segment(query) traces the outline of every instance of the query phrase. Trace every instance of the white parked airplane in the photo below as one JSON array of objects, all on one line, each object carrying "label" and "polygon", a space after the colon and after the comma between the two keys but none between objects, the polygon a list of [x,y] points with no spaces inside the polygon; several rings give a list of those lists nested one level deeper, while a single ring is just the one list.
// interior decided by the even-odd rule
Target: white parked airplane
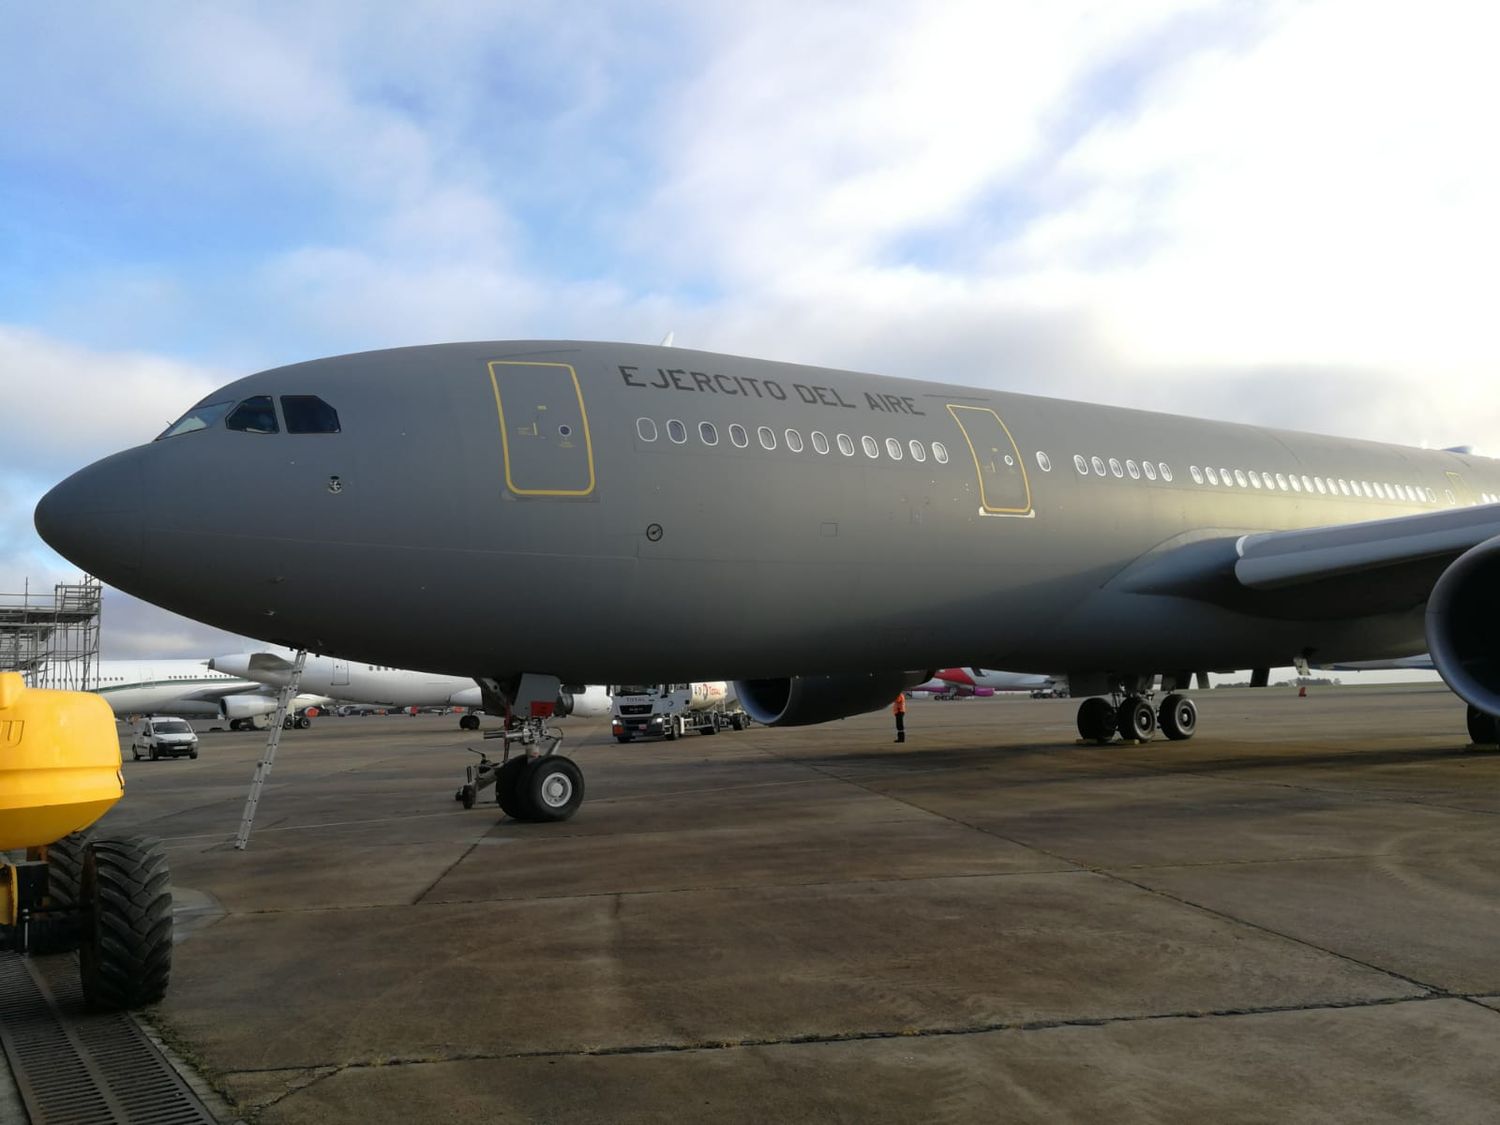
[{"label": "white parked airplane", "polygon": [[[480,689],[473,679],[344,660],[340,658],[308,654],[305,663],[300,686],[343,701],[394,708],[454,706],[476,709],[482,705]],[[209,668],[276,689],[288,682],[294,666],[295,653],[287,649],[273,647],[260,651],[217,656],[208,662]],[[557,703],[557,716],[603,717],[611,713],[612,701],[605,686],[591,685],[573,691],[565,686]],[[465,714],[459,724],[465,729],[477,729],[480,720],[474,714]]]},{"label": "white parked airplane", "polygon": [[[276,711],[277,695],[263,684],[212,669],[208,660],[173,659],[169,660],[118,660],[100,662],[97,693],[107,700],[116,716],[167,714],[198,717],[220,717],[228,720],[231,729],[240,729]],[[328,703],[327,697],[301,693],[293,702],[296,713],[294,724],[303,728],[310,724],[306,709]]]}]

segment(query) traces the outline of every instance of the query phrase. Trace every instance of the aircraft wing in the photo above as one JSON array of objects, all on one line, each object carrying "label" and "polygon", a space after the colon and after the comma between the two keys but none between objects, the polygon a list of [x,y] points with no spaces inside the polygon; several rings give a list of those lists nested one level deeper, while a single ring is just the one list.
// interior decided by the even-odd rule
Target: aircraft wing
[{"label": "aircraft wing", "polygon": [[1425,602],[1438,576],[1460,554],[1500,534],[1500,505],[1490,504],[1346,525],[1236,535],[1207,533],[1151,553],[1118,575],[1111,584],[1130,592],[1182,596],[1217,602],[1232,602],[1254,592],[1274,601],[1279,593],[1292,598],[1338,579],[1339,601],[1358,600],[1372,610]]}]

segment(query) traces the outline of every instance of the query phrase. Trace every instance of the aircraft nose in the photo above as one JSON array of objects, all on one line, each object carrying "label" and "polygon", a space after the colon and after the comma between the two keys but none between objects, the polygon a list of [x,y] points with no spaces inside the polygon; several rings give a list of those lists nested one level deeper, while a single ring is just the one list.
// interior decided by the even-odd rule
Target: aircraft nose
[{"label": "aircraft nose", "polygon": [[140,571],[143,548],[143,475],[139,450],[127,450],[80,470],[54,487],[39,501],[33,517],[37,532],[54,550],[89,573],[112,585],[123,579],[127,583]]}]

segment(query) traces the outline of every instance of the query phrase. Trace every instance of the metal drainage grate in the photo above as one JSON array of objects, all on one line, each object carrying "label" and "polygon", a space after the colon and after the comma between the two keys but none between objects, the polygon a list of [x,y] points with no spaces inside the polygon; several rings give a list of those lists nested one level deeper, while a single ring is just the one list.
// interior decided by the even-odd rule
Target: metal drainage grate
[{"label": "metal drainage grate", "polygon": [[84,1006],[74,958],[57,957],[38,963],[10,952],[0,953],[0,1039],[32,1125],[165,1125],[214,1124],[216,1119],[127,1014],[92,1012]]}]

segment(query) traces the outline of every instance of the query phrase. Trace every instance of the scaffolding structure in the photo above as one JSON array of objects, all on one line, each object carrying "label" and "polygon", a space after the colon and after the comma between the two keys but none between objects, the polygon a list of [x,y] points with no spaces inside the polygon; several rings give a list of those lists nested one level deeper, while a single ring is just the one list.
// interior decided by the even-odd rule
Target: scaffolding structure
[{"label": "scaffolding structure", "polygon": [[100,625],[103,589],[99,580],[85,575],[80,582],[55,584],[50,595],[30,592],[29,580],[21,594],[0,594],[0,671],[19,671],[32,688],[90,691],[98,688]]}]

